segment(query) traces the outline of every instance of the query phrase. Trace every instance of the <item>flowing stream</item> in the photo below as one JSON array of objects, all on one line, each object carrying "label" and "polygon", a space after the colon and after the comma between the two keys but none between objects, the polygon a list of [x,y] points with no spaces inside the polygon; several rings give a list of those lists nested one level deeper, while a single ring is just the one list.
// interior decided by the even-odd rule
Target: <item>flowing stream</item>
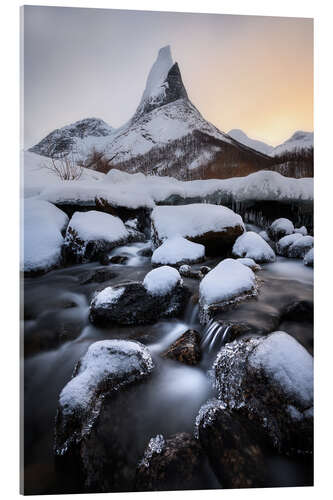
[{"label": "flowing stream", "polygon": [[[161,321],[149,326],[97,328],[90,324],[88,318],[90,300],[96,291],[125,280],[142,280],[151,269],[150,258],[139,254],[148,243],[138,243],[114,249],[113,254],[129,257],[125,264],[112,264],[107,267],[114,272],[114,276],[102,283],[86,282],[89,273],[106,267],[95,263],[80,265],[53,271],[43,276],[24,279],[24,329],[25,349],[24,372],[24,436],[25,492],[29,494],[70,492],[76,489],[69,476],[59,474],[54,467],[53,450],[54,424],[59,393],[71,377],[75,364],[86,351],[90,344],[98,340],[117,338],[138,340],[150,347],[156,367],[156,376],[137,396],[136,406],[144,409],[144,422],[131,438],[132,443],[129,451],[135,460],[140,459],[149,439],[159,433],[166,435],[182,431],[193,432],[195,417],[201,405],[215,394],[208,374],[217,352],[230,338],[231,326],[235,323],[244,323],[244,335],[264,335],[277,329],[284,330],[295,337],[311,354],[313,349],[313,333],[312,324],[302,321],[279,322],[280,312],[285,306],[297,300],[312,300],[313,288],[313,270],[304,266],[302,261],[278,258],[276,263],[263,265],[257,277],[263,282],[258,300],[252,300],[243,303],[233,310],[221,313],[205,327],[199,326],[197,298],[199,282],[192,279],[184,279],[185,283],[193,293],[182,318]],[[271,485],[287,486],[312,484],[312,465],[307,462],[272,456],[267,458],[267,467],[270,471]],[[201,334],[202,360],[198,366],[192,367],[159,357],[161,353],[184,332],[192,327]],[[207,466],[207,488],[221,487]],[[204,265],[214,266],[219,260],[209,258]]]}]

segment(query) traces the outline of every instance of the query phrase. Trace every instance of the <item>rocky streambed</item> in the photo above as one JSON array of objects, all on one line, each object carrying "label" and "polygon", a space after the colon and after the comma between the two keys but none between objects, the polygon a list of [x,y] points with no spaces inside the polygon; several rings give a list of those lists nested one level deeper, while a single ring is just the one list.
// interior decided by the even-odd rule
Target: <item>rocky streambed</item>
[{"label": "rocky streambed", "polygon": [[[169,298],[147,303],[142,286],[148,273],[153,270],[148,241],[120,246],[110,252],[107,264],[89,263],[53,270],[42,276],[25,278],[24,289],[24,394],[24,468],[25,494],[65,493],[87,491],[120,491],[310,485],[313,481],[312,458],[311,367],[313,347],[313,269],[303,264],[302,260],[278,256],[276,262],[262,262],[254,275],[260,293],[229,307],[215,311],[208,320],[200,323],[199,287],[205,275],[221,261],[221,257],[206,257],[196,264],[181,268],[183,290],[171,289]],[[142,294],[141,303],[151,315],[150,322],[130,321],[134,301],[119,306],[118,315],[125,319],[119,324],[92,320],[90,304],[106,287],[116,290],[134,282],[139,284],[130,292]],[[305,372],[299,378],[293,369],[295,365]],[[173,301],[172,315],[166,305]],[[271,354],[282,351],[278,360]],[[277,330],[285,333],[269,335]],[[266,365],[261,359],[272,360]]]}]

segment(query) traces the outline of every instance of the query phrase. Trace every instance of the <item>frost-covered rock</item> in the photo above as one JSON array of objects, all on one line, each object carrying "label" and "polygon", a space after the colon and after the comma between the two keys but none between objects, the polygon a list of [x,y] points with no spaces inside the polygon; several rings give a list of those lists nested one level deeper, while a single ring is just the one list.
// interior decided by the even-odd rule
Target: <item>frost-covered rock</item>
[{"label": "frost-covered rock", "polygon": [[266,337],[246,339],[227,344],[220,350],[213,367],[215,381],[218,397],[228,409],[235,411],[243,417],[249,418],[264,440],[278,450],[287,454],[312,452],[313,426],[312,408],[313,404],[313,358],[294,338],[284,332],[275,332]]},{"label": "frost-covered rock", "polygon": [[201,350],[200,345],[201,339],[200,335],[197,331],[193,330],[188,330],[179,337],[176,341],[172,343],[166,351],[161,354],[162,357],[175,360],[189,365],[194,365],[198,364],[201,358]]},{"label": "frost-covered rock", "polygon": [[275,253],[265,240],[258,234],[252,231],[248,231],[238,237],[233,247],[232,252],[234,256],[239,257],[243,257],[250,258],[254,260],[259,263],[270,262],[274,262],[276,258]]},{"label": "frost-covered rock", "polygon": [[300,238],[302,237],[302,235],[298,233],[294,233],[283,237],[277,242],[276,246],[276,250],[277,254],[282,256],[286,256],[288,255],[288,251],[291,245]]},{"label": "frost-covered rock", "polygon": [[180,275],[177,270],[168,266],[164,266],[156,269],[147,274],[143,282],[129,282],[121,283],[113,287],[108,287],[97,294],[91,302],[89,319],[94,324],[103,326],[112,324],[125,325],[139,325],[152,323],[161,318],[176,316],[182,312],[189,294],[188,289],[184,286]]},{"label": "frost-covered rock", "polygon": [[126,243],[130,236],[128,231],[121,219],[109,214],[93,210],[86,212],[75,212],[72,217],[67,228],[65,240],[65,247],[67,258],[76,262],[81,262],[97,260],[104,254],[120,244]]},{"label": "frost-covered rock", "polygon": [[189,241],[181,236],[176,235],[176,236],[169,238],[162,243],[162,245],[155,250],[152,256],[152,263],[155,265],[174,265],[191,264],[199,262],[203,260],[205,255],[205,248],[203,245]]},{"label": "frost-covered rock", "polygon": [[256,438],[256,434],[248,419],[242,418],[235,412],[227,407],[221,400],[214,399],[209,401],[202,406],[196,419],[196,426],[195,433],[203,449],[207,455],[211,466],[216,476],[224,488],[244,488],[265,486],[266,467],[263,454]]},{"label": "frost-covered rock", "polygon": [[257,296],[258,292],[258,287],[255,275],[251,269],[233,259],[226,259],[222,261],[202,279],[199,289],[200,321],[204,324],[213,316],[215,311],[219,311],[248,298]]},{"label": "frost-covered rock", "polygon": [[302,236],[299,238],[289,247],[288,252],[288,257],[293,258],[304,258],[305,254],[312,248],[313,248],[314,243],[314,239],[313,237],[308,235],[309,236]]},{"label": "frost-covered rock", "polygon": [[255,272],[261,270],[261,266],[256,263],[252,258],[244,257],[245,258],[240,258],[236,259],[237,261],[238,262],[248,267],[253,271]]},{"label": "frost-covered rock", "polygon": [[304,226],[303,226],[299,228],[295,228],[294,231],[294,232],[303,235],[301,236],[306,236],[308,233],[307,228]]},{"label": "frost-covered rock", "polygon": [[313,267],[314,265],[314,250],[312,247],[305,255],[303,261],[305,266]]},{"label": "frost-covered rock", "polygon": [[81,441],[88,436],[99,414],[104,396],[112,394],[124,388],[128,385],[142,380],[150,374],[154,365],[148,348],[138,342],[123,340],[106,340],[93,343],[75,368],[72,378],[63,389],[60,394],[56,422],[55,454],[61,456],[73,452],[76,447],[80,447]]},{"label": "frost-covered rock", "polygon": [[171,206],[159,206],[154,209],[151,216],[152,224],[152,234],[154,243],[158,246],[164,241],[177,235],[197,243],[205,245],[206,249],[213,250],[221,252],[231,247],[237,237],[244,232],[244,224],[241,217],[227,207],[216,205],[194,203],[189,205]]},{"label": "frost-covered rock", "polygon": [[195,489],[199,489],[204,485],[201,483],[202,477],[204,456],[199,443],[189,433],[178,433],[167,438],[162,435],[158,435],[150,440],[144,453],[143,459],[139,462],[136,474],[136,491],[144,491],[178,490]]},{"label": "frost-covered rock", "polygon": [[66,214],[49,202],[32,199],[26,199],[24,203],[24,209],[23,256],[23,262],[21,262],[21,268],[25,273],[34,274],[46,272],[55,267],[59,266],[62,261],[62,248],[64,241],[62,234],[68,222],[68,218]]},{"label": "frost-covered rock", "polygon": [[284,236],[292,234],[294,231],[294,226],[292,222],[288,219],[284,218],[279,218],[274,221],[268,229],[267,232],[269,236],[272,240],[276,241],[280,240]]}]

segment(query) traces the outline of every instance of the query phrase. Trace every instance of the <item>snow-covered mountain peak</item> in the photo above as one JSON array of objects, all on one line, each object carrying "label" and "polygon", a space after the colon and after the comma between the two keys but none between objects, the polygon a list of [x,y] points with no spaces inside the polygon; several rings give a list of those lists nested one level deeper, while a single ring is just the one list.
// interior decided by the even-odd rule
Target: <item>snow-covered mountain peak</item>
[{"label": "snow-covered mountain peak", "polygon": [[228,132],[228,135],[237,141],[251,148],[264,154],[269,155],[272,150],[273,150],[273,146],[269,145],[262,141],[256,140],[249,137],[248,136],[245,132],[239,129],[233,129]]},{"label": "snow-covered mountain peak", "polygon": [[294,132],[292,136],[284,142],[273,149],[271,153],[272,156],[276,156],[281,155],[286,153],[295,152],[303,150],[307,150],[313,148],[313,144],[314,136],[313,132],[310,132],[298,130],[299,131]]},{"label": "snow-covered mountain peak", "polygon": [[162,106],[180,98],[187,98],[187,93],[183,84],[178,64],[173,62],[170,46],[168,45],[159,50],[157,58],[152,67],[149,73],[145,89],[141,100],[136,112],[131,121],[134,122],[141,116],[146,113],[148,113],[154,109]]}]

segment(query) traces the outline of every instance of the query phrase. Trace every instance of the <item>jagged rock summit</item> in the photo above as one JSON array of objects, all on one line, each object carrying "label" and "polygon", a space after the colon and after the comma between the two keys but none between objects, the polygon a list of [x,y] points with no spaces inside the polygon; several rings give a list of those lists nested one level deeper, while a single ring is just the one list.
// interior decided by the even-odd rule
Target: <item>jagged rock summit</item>
[{"label": "jagged rock summit", "polygon": [[184,85],[178,64],[172,60],[170,45],[160,49],[156,60],[150,70],[144,92],[136,112],[128,122],[118,129],[114,129],[101,120],[87,119],[54,131],[30,150],[45,156],[60,156],[73,151],[85,166],[107,172],[112,166],[132,173],[140,171],[146,174],[168,175],[181,179],[208,178],[223,178],[248,174],[269,166],[271,161],[268,157],[238,142],[204,119],[195,106],[191,103]]}]

